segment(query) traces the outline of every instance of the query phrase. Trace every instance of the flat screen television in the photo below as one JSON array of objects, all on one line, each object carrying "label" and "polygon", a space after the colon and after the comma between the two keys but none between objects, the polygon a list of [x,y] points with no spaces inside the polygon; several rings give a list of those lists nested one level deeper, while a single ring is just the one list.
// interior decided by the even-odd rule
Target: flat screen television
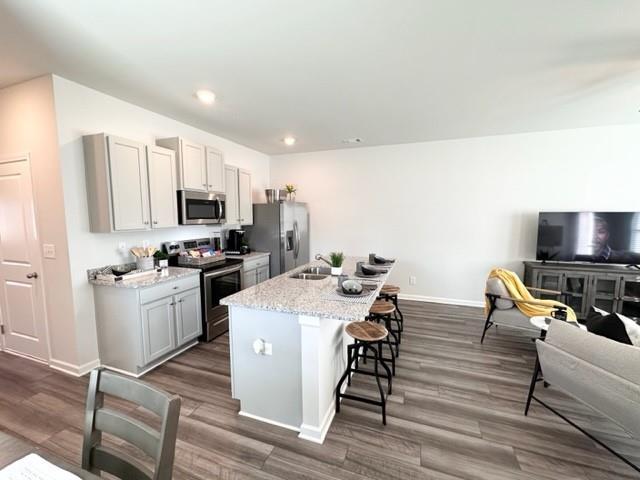
[{"label": "flat screen television", "polygon": [[539,212],[538,232],[536,260],[549,261],[607,263],[620,264],[640,264],[640,212]]}]

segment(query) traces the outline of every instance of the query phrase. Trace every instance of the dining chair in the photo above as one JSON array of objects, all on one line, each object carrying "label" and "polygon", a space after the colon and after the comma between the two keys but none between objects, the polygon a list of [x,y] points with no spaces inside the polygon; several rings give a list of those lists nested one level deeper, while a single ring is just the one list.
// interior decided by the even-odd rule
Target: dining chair
[{"label": "dining chair", "polygon": [[[82,468],[98,475],[103,471],[124,480],[170,480],[172,475],[181,399],[176,395],[171,395],[144,382],[99,368],[91,372],[85,411],[85,423],[82,456]],[[104,394],[120,398],[146,408],[160,417],[161,427],[160,432],[146,424],[123,413],[104,406]],[[140,462],[131,456],[103,445],[102,440],[102,433],[110,434],[137,447],[156,461],[153,472]]]}]

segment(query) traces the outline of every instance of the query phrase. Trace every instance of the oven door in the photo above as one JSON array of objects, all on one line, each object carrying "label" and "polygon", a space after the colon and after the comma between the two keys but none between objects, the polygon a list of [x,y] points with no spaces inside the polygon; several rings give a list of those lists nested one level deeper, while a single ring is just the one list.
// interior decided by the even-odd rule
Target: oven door
[{"label": "oven door", "polygon": [[220,300],[223,298],[238,292],[242,289],[242,284],[243,274],[242,265],[239,265],[208,273],[204,273],[203,285],[204,291],[204,332],[205,340],[209,341],[218,336],[228,331],[228,310],[226,306],[220,305]]},{"label": "oven door", "polygon": [[201,224],[217,224],[224,223],[226,215],[225,200],[225,196],[220,194],[216,194],[185,191],[178,191],[179,217],[179,223],[184,225]]}]

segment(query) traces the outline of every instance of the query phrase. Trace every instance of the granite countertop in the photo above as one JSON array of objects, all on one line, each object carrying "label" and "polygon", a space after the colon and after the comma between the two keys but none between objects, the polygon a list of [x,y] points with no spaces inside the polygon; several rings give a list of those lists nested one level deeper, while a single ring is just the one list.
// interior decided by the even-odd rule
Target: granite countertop
[{"label": "granite countertop", "polygon": [[[378,288],[366,303],[350,303],[326,299],[325,296],[337,288],[337,277],[330,276],[321,280],[304,280],[291,278],[291,275],[304,270],[312,266],[320,266],[329,267],[326,263],[319,261],[314,261],[223,299],[219,302],[224,305],[312,316],[350,321],[362,319],[368,314],[370,307],[375,300],[380,289],[385,282],[393,267],[386,273],[377,278],[369,280],[379,282]],[[347,257],[343,265],[343,273],[352,278],[358,261],[368,263],[366,258]]]},{"label": "granite countertop", "polygon": [[144,276],[135,278],[128,280],[125,279],[115,283],[103,280],[93,278],[94,273],[102,269],[93,269],[88,271],[89,283],[98,286],[104,286],[116,288],[125,288],[134,289],[152,286],[190,276],[199,275],[200,269],[177,267],[169,267],[160,273],[150,273]]},{"label": "granite countertop", "polygon": [[251,253],[243,255],[239,255],[225,254],[228,258],[240,259],[245,260],[251,260],[262,257],[267,256],[271,255],[270,254],[269,252],[256,252],[252,251]]}]

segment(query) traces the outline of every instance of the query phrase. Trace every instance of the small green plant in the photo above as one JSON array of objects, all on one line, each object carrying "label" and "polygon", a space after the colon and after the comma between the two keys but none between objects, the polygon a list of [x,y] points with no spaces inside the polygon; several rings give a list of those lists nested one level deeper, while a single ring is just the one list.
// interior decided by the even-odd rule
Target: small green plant
[{"label": "small green plant", "polygon": [[169,255],[166,253],[160,250],[158,250],[154,253],[153,257],[159,260],[165,260],[169,258]]},{"label": "small green plant", "polygon": [[296,193],[297,189],[296,189],[295,185],[291,184],[287,184],[286,183],[285,188],[288,194]]},{"label": "small green plant", "polygon": [[344,261],[345,255],[341,252],[331,252],[330,255],[330,259],[332,267],[341,267]]}]

